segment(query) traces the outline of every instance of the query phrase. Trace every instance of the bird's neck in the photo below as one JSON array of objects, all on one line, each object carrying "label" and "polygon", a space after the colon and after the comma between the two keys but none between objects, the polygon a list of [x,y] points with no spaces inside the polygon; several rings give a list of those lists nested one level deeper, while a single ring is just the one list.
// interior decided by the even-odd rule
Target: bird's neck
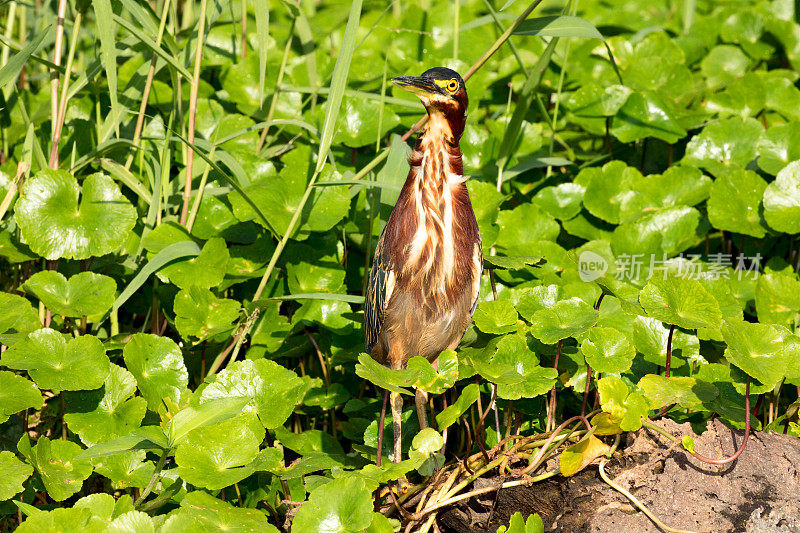
[{"label": "bird's neck", "polygon": [[419,275],[425,275],[433,270],[436,261],[440,262],[437,270],[443,273],[442,286],[446,285],[453,270],[454,258],[454,198],[464,186],[465,179],[462,174],[462,158],[457,139],[453,134],[448,121],[441,114],[431,114],[427,127],[420,136],[415,150],[410,159],[411,168],[406,185],[410,190],[416,222],[416,231],[409,245],[409,258],[408,265],[417,265]]}]

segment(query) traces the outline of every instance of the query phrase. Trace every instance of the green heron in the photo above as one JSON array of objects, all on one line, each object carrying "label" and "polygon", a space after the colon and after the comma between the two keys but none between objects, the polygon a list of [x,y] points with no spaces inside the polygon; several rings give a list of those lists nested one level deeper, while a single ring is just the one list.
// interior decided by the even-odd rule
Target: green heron
[{"label": "green heron", "polygon": [[[465,183],[459,141],[464,129],[468,99],[464,81],[458,73],[447,68],[439,67],[428,70],[419,77],[407,76],[392,78],[395,84],[417,95],[426,107],[429,119],[418,137],[414,151],[409,158],[410,170],[396,204],[377,244],[370,274],[365,304],[365,350],[377,361],[394,369],[403,369],[412,356],[423,356],[435,366],[439,354],[446,349],[455,349],[471,322],[479,292],[482,269],[482,247],[480,234]],[[391,403],[394,437],[394,461],[400,461],[402,396],[392,391]],[[421,429],[428,426],[426,411],[427,392],[417,389],[414,396]],[[382,420],[386,406],[384,393]],[[382,443],[383,424],[379,428]],[[381,452],[379,444],[378,464]]]}]

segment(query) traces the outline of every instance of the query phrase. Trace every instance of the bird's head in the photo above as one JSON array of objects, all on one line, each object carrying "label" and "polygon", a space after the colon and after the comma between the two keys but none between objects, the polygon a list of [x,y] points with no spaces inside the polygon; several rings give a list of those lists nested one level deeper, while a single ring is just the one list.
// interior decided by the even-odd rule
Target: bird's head
[{"label": "bird's head", "polygon": [[440,112],[447,116],[457,117],[463,119],[468,105],[468,98],[464,81],[458,73],[448,68],[442,67],[437,67],[428,70],[420,76],[403,76],[392,78],[393,82],[404,89],[417,95],[425,106],[429,113]]}]

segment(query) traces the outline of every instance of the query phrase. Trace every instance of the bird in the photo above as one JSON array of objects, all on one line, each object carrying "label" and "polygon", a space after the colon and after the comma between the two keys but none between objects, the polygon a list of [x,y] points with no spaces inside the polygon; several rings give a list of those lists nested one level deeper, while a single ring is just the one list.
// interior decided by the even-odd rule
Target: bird
[{"label": "bird", "polygon": [[[456,72],[443,66],[426,70],[421,76],[398,76],[390,81],[420,98],[427,112],[428,120],[418,136],[409,160],[410,169],[397,201],[376,245],[365,296],[364,332],[366,352],[378,362],[396,370],[405,368],[410,357],[423,356],[436,367],[436,360],[443,350],[456,348],[471,323],[478,299],[483,265],[481,236],[466,185],[459,142],[465,127],[468,98],[464,79]],[[391,406],[394,438],[393,461],[401,461],[401,418],[403,399],[399,393],[391,392]],[[427,428],[427,392],[415,389],[415,402],[421,429]],[[384,391],[377,460],[380,465],[387,390]]]}]

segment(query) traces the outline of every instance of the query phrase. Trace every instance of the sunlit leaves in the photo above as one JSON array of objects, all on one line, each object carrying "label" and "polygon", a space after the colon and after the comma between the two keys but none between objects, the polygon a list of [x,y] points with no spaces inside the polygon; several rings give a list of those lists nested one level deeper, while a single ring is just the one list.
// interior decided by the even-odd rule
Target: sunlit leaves
[{"label": "sunlit leaves", "polygon": [[86,335],[67,341],[63,335],[51,329],[43,329],[32,332],[24,341],[19,342],[4,352],[0,358],[0,364],[16,370],[26,370],[40,388],[58,390],[90,390],[101,386],[109,372],[110,363],[100,339],[91,335]]},{"label": "sunlit leaves", "polygon": [[660,275],[652,278],[642,290],[639,297],[640,303],[649,316],[670,324],[687,329],[694,329],[703,327],[715,329],[719,326],[722,315],[718,302],[697,280],[675,277],[664,279]]},{"label": "sunlit leaves", "polygon": [[74,400],[70,402],[70,412],[65,414],[64,418],[70,429],[79,435],[83,443],[88,446],[101,442],[105,442],[114,438],[127,435],[134,429],[138,428],[145,414],[147,403],[143,397],[132,397],[136,391],[136,381],[130,371],[111,363],[109,374],[105,381],[103,390],[75,395]]},{"label": "sunlit leaves", "polygon": [[761,223],[760,209],[762,196],[767,186],[766,182],[753,171],[737,169],[724,173],[715,180],[711,188],[711,195],[707,203],[709,219],[714,226],[720,229],[762,238],[767,231]]},{"label": "sunlit leaves", "polygon": [[42,326],[37,313],[26,299],[16,295],[3,292],[0,292],[0,309],[3,309],[3,313],[0,313],[0,342],[9,346],[22,338],[28,333]]},{"label": "sunlit leaves", "polygon": [[583,179],[588,181],[583,201],[586,208],[593,215],[609,222],[617,224],[628,218],[631,212],[640,212],[646,207],[651,205],[648,199],[635,191],[634,185],[643,179],[641,173],[634,168],[629,167],[619,160],[605,164],[602,169],[592,168],[582,171]]},{"label": "sunlit leaves", "polygon": [[649,374],[642,377],[637,386],[642,393],[649,400],[651,409],[658,409],[671,403],[675,403],[686,409],[695,411],[710,407],[710,403],[718,396],[718,391],[714,385],[697,379],[693,377],[667,377],[653,374]]},{"label": "sunlit leaves", "polygon": [[231,331],[234,327],[233,322],[239,317],[240,305],[237,301],[225,298],[218,298],[209,290],[196,286],[191,286],[187,289],[181,290],[175,297],[174,309],[176,314],[175,324],[181,334],[186,338],[193,336],[203,340],[218,334]]},{"label": "sunlit leaves", "polygon": [[48,259],[66,258],[73,259],[84,259],[114,252],[121,246],[134,224],[136,213],[132,205],[120,192],[119,188],[112,179],[101,173],[93,174],[85,178],[80,187],[74,176],[63,170],[43,170],[25,182],[20,199],[16,202],[15,217],[24,239],[34,252]]},{"label": "sunlit leaves", "polygon": [[571,476],[578,472],[590,464],[595,459],[609,452],[611,447],[593,435],[586,439],[567,447],[561,454],[559,458],[560,471],[563,476]]},{"label": "sunlit leaves", "polygon": [[104,275],[91,272],[82,272],[73,276],[68,281],[60,272],[50,271],[43,271],[35,274],[25,282],[25,288],[39,299],[54,313],[70,317],[77,317],[103,313],[110,309],[114,301],[116,288],[116,283],[114,279]]},{"label": "sunlit leaves", "polygon": [[239,533],[254,532],[277,533],[278,529],[269,523],[265,514],[259,510],[250,508],[239,508],[212,496],[202,491],[192,491],[181,500],[180,509],[174,512],[165,522],[161,530],[166,533],[174,533],[186,531],[214,531],[225,530]]},{"label": "sunlit leaves", "polygon": [[148,403],[148,407],[153,411],[157,410],[163,399],[177,403],[188,382],[188,374],[184,365],[180,348],[169,338],[140,333],[133,336],[123,350],[123,356],[127,367],[135,378],[139,389]]},{"label": "sunlit leaves", "polygon": [[757,145],[764,128],[753,118],[746,118],[732,117],[709,124],[697,135],[690,140],[686,148],[685,161],[692,164],[706,169],[717,177],[722,177],[727,170],[746,166],[751,161],[755,158]]},{"label": "sunlit leaves", "polygon": [[747,57],[741,49],[737,47],[728,45],[720,45],[713,48],[703,60],[701,63],[701,69],[705,77],[710,88],[715,89],[726,85],[738,77],[743,75],[749,65],[749,61]]},{"label": "sunlit leaves", "polygon": [[588,336],[581,345],[580,349],[586,359],[587,364],[592,367],[595,371],[603,373],[619,373],[628,370],[636,353],[634,347],[625,335],[614,328],[600,327],[591,328]]},{"label": "sunlit leaves", "polygon": [[632,391],[624,381],[614,376],[606,376],[599,380],[598,389],[603,410],[611,415],[611,419],[624,431],[635,431],[641,427],[641,418],[647,415],[649,410],[649,404],[646,398],[640,393],[634,390]]},{"label": "sunlit leaves", "polygon": [[536,241],[548,241],[555,240],[559,231],[558,223],[547,213],[534,204],[523,204],[514,209],[507,211],[501,211],[497,219],[497,224],[500,228],[496,243],[497,247],[505,252],[505,255],[528,255],[538,253],[535,245]]},{"label": "sunlit leaves", "polygon": [[578,335],[593,326],[597,320],[598,314],[596,310],[579,298],[574,297],[570,299],[558,301],[550,308],[542,309],[534,313],[532,317],[531,333],[538,339],[547,344],[553,344],[568,337]]},{"label": "sunlit leaves", "polygon": [[254,414],[244,414],[213,425],[198,428],[190,432],[176,450],[175,460],[178,465],[178,474],[185,480],[194,485],[210,489],[219,489],[239,481],[253,473],[254,469],[248,466],[256,457],[261,443],[264,437],[264,429]]},{"label": "sunlit leaves", "polygon": [[200,396],[202,402],[222,398],[240,398],[246,401],[244,412],[256,411],[264,427],[271,429],[282,425],[306,393],[308,385],[293,372],[270,360],[261,359],[256,361],[247,360],[235,362],[217,375],[208,378]]},{"label": "sunlit leaves", "polygon": [[444,409],[436,415],[436,421],[437,427],[443,430],[456,422],[461,415],[477,400],[479,393],[479,389],[477,384],[468,384],[461,392],[455,402]]},{"label": "sunlit leaves", "polygon": [[510,302],[503,300],[482,302],[478,305],[473,316],[473,320],[477,328],[486,333],[500,334],[507,333],[515,330],[518,317],[517,313],[513,306]]},{"label": "sunlit leaves", "polygon": [[669,143],[673,143],[686,136],[687,132],[672,115],[668,107],[657,93],[649,92],[636,92],[630,95],[615,117],[614,126],[611,131],[621,142],[626,143],[649,137],[657,138]]},{"label": "sunlit leaves", "polygon": [[745,322],[741,320],[728,319],[723,324],[721,329],[723,337],[727,345],[725,356],[733,364],[737,366],[769,388],[773,387],[783,378],[793,378],[800,377],[800,339],[783,327],[767,324]]},{"label": "sunlit leaves", "polygon": [[771,228],[777,231],[792,234],[800,233],[800,161],[794,161],[778,172],[775,181],[769,184],[764,191],[764,217]]},{"label": "sunlit leaves", "polygon": [[63,440],[51,440],[43,436],[32,449],[30,460],[40,477],[50,497],[57,501],[63,501],[81,489],[83,482],[92,472],[92,466],[88,459],[76,459],[75,457],[81,450],[80,446],[74,442]]},{"label": "sunlit leaves", "polygon": [[372,512],[371,490],[366,485],[363,479],[355,476],[346,476],[334,480],[318,488],[312,492],[307,503],[300,508],[293,522],[293,527],[301,531],[340,532],[345,533],[361,531],[368,527],[372,520]]},{"label": "sunlit leaves", "polygon": [[11,372],[5,371],[0,371],[0,424],[6,422],[9,416],[28,408],[40,409],[43,404],[43,399],[40,391],[32,382]]},{"label": "sunlit leaves", "polygon": [[0,451],[0,471],[4,472],[0,480],[0,501],[6,500],[11,498],[24,490],[22,483],[28,479],[33,472],[33,468],[29,465],[20,461],[11,451]]},{"label": "sunlit leaves", "polygon": [[758,144],[757,151],[759,157],[757,161],[759,168],[770,174],[776,174],[788,164],[793,161],[800,159],[800,123],[794,122],[787,124],[775,125],[764,132]]}]

